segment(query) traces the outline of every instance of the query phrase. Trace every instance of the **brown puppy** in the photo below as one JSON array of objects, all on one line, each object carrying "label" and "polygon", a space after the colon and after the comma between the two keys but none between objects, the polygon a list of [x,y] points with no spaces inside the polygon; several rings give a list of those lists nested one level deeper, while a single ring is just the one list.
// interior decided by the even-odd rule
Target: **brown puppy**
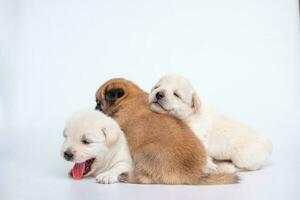
[{"label": "brown puppy", "polygon": [[206,166],[206,153],[203,145],[196,137],[189,127],[181,121],[168,115],[158,114],[151,111],[148,104],[148,94],[143,91],[133,83],[124,79],[111,79],[99,88],[96,94],[96,98],[97,104],[96,109],[100,110],[117,120],[117,121],[125,133],[133,160],[135,164],[134,171],[129,176],[128,182],[132,183],[155,184],[230,184],[238,182],[238,178],[232,174],[206,174],[202,171]]}]

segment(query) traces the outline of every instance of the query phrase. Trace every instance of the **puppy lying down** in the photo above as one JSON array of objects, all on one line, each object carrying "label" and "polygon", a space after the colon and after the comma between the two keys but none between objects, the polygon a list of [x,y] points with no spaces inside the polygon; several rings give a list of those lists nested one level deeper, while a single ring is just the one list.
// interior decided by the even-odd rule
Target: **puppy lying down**
[{"label": "puppy lying down", "polygon": [[118,124],[111,118],[98,111],[82,111],[74,114],[67,122],[65,126],[64,133],[65,140],[62,147],[62,156],[67,160],[75,163],[70,173],[71,176],[75,179],[80,179],[83,177],[91,176],[96,177],[96,181],[99,183],[105,183],[105,184],[118,182],[120,174],[130,171],[132,168],[132,163],[126,139]]},{"label": "puppy lying down", "polygon": [[[174,75],[167,75],[163,77],[156,83],[149,96],[149,102],[152,110],[159,113],[164,113],[185,121],[198,137],[203,142],[210,157],[219,160],[230,160],[237,168],[228,166],[222,169],[223,170],[217,169],[217,171],[230,172],[245,170],[256,170],[262,168],[272,152],[272,142],[250,127],[240,122],[230,118],[224,115],[219,111],[209,106],[202,104],[196,92],[188,80],[183,77]],[[210,163],[210,167],[214,167],[214,163]],[[216,167],[219,168],[220,164]]]},{"label": "puppy lying down", "polygon": [[130,148],[130,152],[134,162],[134,168],[131,174],[129,172],[128,183],[153,184],[232,184],[238,182],[238,178],[233,174],[210,174],[205,172],[206,166],[206,153],[203,144],[197,138],[189,127],[182,121],[168,115],[157,114],[151,111],[148,102],[148,95],[135,84],[125,79],[111,79],[101,86],[96,93],[97,104],[96,108],[113,117],[117,121],[124,131]]}]

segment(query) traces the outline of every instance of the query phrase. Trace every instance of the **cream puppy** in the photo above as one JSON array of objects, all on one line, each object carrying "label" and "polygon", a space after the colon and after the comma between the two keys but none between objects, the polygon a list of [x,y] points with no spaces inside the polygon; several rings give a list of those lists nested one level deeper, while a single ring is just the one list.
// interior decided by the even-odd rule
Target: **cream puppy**
[{"label": "cream puppy", "polygon": [[[159,80],[152,90],[149,96],[149,102],[152,110],[161,113],[166,113],[183,120],[187,123],[198,137],[204,144],[207,150],[208,155],[217,160],[231,160],[234,165],[240,169],[233,168],[228,165],[218,164],[222,169],[218,170],[223,172],[225,171],[230,172],[242,170],[256,170],[261,168],[265,163],[272,151],[272,145],[270,141],[251,128],[242,123],[227,117],[217,110],[211,107],[201,104],[200,100],[189,81],[180,76],[172,75],[166,75]],[[208,167],[210,170],[217,167],[210,159]]]},{"label": "cream puppy", "polygon": [[76,179],[81,179],[82,177],[91,176],[96,177],[96,181],[99,183],[105,183],[105,184],[118,182],[120,174],[130,171],[132,168],[132,163],[126,139],[124,135],[116,121],[102,113],[98,111],[82,111],[74,114],[67,122],[65,126],[64,133],[65,140],[62,146],[62,156],[67,160],[75,163],[73,168],[70,173],[71,176]]}]

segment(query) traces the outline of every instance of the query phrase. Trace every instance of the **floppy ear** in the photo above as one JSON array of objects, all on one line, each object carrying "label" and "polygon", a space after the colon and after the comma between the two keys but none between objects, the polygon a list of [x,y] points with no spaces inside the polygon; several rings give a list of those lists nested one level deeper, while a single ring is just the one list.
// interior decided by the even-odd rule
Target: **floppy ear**
[{"label": "floppy ear", "polygon": [[124,95],[124,90],[121,88],[116,88],[109,90],[105,92],[105,99],[108,101],[116,101],[116,100]]},{"label": "floppy ear", "polygon": [[115,126],[107,126],[109,127],[102,128],[102,131],[105,136],[107,146],[110,147],[117,142],[120,136],[121,132],[120,128]]},{"label": "floppy ear", "polygon": [[192,95],[192,107],[193,107],[195,111],[199,111],[201,104],[201,102],[199,96],[194,92]]}]

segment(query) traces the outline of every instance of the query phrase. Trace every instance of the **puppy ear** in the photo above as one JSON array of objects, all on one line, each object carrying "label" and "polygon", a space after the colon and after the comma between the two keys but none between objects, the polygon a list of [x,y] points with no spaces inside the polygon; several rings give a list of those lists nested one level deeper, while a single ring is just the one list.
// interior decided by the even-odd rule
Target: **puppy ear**
[{"label": "puppy ear", "polygon": [[192,107],[193,107],[195,111],[199,111],[201,104],[201,102],[199,96],[194,92],[192,95]]},{"label": "puppy ear", "polygon": [[116,126],[107,126],[109,127],[102,128],[102,131],[105,136],[106,142],[108,147],[110,147],[117,142],[120,136],[121,132],[120,128]]},{"label": "puppy ear", "polygon": [[108,101],[116,101],[116,100],[124,95],[124,90],[121,88],[116,88],[109,90],[105,92],[105,99]]}]

